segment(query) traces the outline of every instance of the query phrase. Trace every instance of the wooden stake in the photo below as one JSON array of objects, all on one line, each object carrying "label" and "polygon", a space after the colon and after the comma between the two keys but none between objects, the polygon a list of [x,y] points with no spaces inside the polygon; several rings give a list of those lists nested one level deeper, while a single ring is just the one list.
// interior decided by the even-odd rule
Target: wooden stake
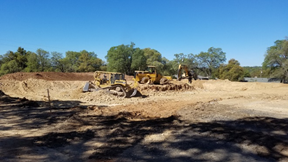
[{"label": "wooden stake", "polygon": [[51,105],[50,100],[49,89],[47,89],[48,102],[50,110],[50,114],[51,112]]}]

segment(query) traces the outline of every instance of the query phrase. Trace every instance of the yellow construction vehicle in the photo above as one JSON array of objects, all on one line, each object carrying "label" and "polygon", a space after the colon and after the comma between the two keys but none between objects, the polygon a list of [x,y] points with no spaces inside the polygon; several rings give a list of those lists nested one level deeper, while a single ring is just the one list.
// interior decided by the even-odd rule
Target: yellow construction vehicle
[{"label": "yellow construction vehicle", "polygon": [[144,84],[166,84],[170,81],[168,80],[172,80],[172,77],[170,76],[162,76],[161,74],[157,73],[156,67],[154,66],[148,66],[146,70],[144,71],[135,71],[134,77],[137,82]]},{"label": "yellow construction vehicle", "polygon": [[101,89],[107,90],[107,92],[108,92],[123,98],[128,97],[132,97],[136,95],[137,93],[138,82],[134,81],[134,84],[132,85],[127,84],[127,82],[124,74],[116,72],[96,71],[94,73],[94,82],[87,82],[83,88],[83,92],[94,91]]},{"label": "yellow construction vehicle", "polygon": [[177,76],[177,80],[180,81],[182,79],[188,79],[188,82],[191,83],[192,83],[192,79],[193,77],[196,81],[198,77],[196,73],[192,70],[188,70],[188,69],[187,65],[185,65],[179,64]]}]

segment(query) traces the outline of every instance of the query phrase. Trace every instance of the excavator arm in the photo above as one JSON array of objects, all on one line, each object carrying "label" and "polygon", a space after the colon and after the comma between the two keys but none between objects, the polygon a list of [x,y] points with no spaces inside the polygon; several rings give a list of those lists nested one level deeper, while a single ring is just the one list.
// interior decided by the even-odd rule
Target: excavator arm
[{"label": "excavator arm", "polygon": [[[192,83],[192,76],[196,81],[197,77],[197,74],[192,71],[194,70],[189,71],[187,66],[185,65],[183,65],[179,64],[177,76],[177,80],[180,81],[182,79],[188,79],[188,82],[191,83]],[[184,69],[184,74],[183,72]]]}]

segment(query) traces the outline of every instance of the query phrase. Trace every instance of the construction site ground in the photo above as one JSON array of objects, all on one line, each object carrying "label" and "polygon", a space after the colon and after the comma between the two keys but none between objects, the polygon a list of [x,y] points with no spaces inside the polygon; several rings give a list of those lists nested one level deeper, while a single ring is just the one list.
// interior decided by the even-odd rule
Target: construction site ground
[{"label": "construction site ground", "polygon": [[[130,162],[159,161],[170,161],[174,162],[185,161],[252,161],[288,161],[288,84],[274,83],[242,82],[231,82],[227,80],[201,80],[193,81],[191,85],[187,84],[187,80],[173,81],[166,85],[139,85],[137,97],[127,98],[121,98],[100,90],[93,92],[82,93],[82,89],[86,82],[93,79],[93,73],[61,73],[45,72],[41,73],[17,73],[0,76],[0,161],[77,161],[105,161],[109,162],[120,161]],[[126,76],[127,80],[132,84],[132,76]],[[48,96],[49,91],[50,103]]]}]

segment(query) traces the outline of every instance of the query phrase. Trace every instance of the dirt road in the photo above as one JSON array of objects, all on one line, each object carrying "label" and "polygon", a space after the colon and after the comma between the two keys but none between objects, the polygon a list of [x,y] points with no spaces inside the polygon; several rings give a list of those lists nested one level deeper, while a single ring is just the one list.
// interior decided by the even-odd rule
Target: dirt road
[{"label": "dirt road", "polygon": [[[246,83],[232,82],[224,80],[194,81],[191,86],[183,82],[174,81],[165,87],[149,85],[141,85],[140,89],[143,96],[132,98],[120,98],[100,91],[85,93],[81,93],[85,80],[94,76],[90,73],[81,74],[73,73],[18,73],[0,77],[0,161],[149,161],[288,161],[288,85],[276,83]],[[47,105],[47,89],[49,89],[51,100],[51,106]]]}]

